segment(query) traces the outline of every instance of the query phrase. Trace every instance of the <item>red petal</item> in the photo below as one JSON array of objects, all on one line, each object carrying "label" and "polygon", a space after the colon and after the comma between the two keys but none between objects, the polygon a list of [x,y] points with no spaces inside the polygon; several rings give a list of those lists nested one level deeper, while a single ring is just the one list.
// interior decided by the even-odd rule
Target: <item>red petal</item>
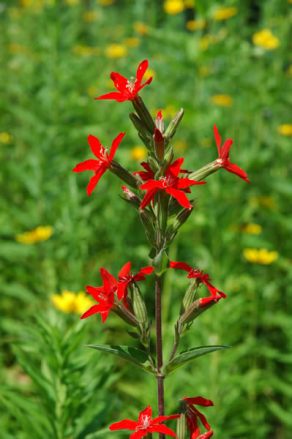
[{"label": "red petal", "polygon": [[189,265],[183,262],[180,262],[170,261],[169,267],[171,268],[184,270],[188,272],[190,272],[192,269],[193,268]]},{"label": "red petal", "polygon": [[148,428],[147,429],[148,432],[155,432],[165,434],[176,438],[177,437],[175,433],[175,432],[165,425],[161,424],[159,425],[155,425],[151,426]]},{"label": "red petal", "polygon": [[102,311],[103,312],[105,311],[105,307],[103,305],[97,304],[99,305],[94,305],[81,316],[81,320],[82,319],[89,317],[94,314],[99,313]]},{"label": "red petal", "polygon": [[224,160],[228,158],[229,156],[229,152],[231,147],[233,143],[233,140],[231,139],[227,139],[224,143],[222,147],[221,148],[221,152],[220,157]]},{"label": "red petal", "polygon": [[176,185],[177,188],[180,189],[184,189],[190,187],[188,186],[204,184],[207,182],[203,181],[199,181],[193,180],[186,178],[179,178],[179,180]]},{"label": "red petal", "polygon": [[120,278],[128,276],[131,270],[131,263],[130,261],[125,264],[124,265],[119,272],[118,277]]},{"label": "red petal", "polygon": [[136,94],[141,90],[147,85],[148,85],[152,82],[153,78],[154,77],[150,77],[147,81],[138,87],[135,87]]},{"label": "red petal", "polygon": [[183,164],[184,158],[177,158],[171,165],[170,164],[166,170],[166,175],[168,175],[170,173],[175,176],[179,176],[178,175],[180,171],[181,165]]},{"label": "red petal", "polygon": [[119,300],[125,299],[127,295],[127,288],[129,284],[129,282],[127,281],[125,282],[118,282],[117,292],[117,296]]},{"label": "red petal", "polygon": [[122,429],[135,430],[138,424],[138,423],[132,420],[127,419],[111,424],[108,428],[112,431],[120,430]]},{"label": "red petal", "polygon": [[129,99],[122,94],[118,92],[111,92],[100,96],[94,99],[99,100],[114,100],[118,102],[123,102]]},{"label": "red petal", "polygon": [[122,140],[126,133],[124,132],[120,133],[119,133],[113,141],[111,147],[109,155],[109,160],[111,160],[113,159],[117,149]]},{"label": "red petal", "polygon": [[113,289],[113,288],[117,286],[117,281],[114,276],[110,273],[104,268],[100,268],[100,273],[103,281],[104,289],[105,294],[111,294]]},{"label": "red petal", "polygon": [[210,400],[200,396],[196,396],[198,397],[187,397],[182,399],[188,403],[186,404],[193,404],[207,407],[210,406],[214,406],[214,403]]},{"label": "red petal", "polygon": [[163,422],[167,420],[176,419],[180,417],[182,415],[180,414],[173,414],[175,415],[163,416],[159,416],[153,419],[152,421],[153,425],[155,423],[159,423]]},{"label": "red petal", "polygon": [[148,432],[145,430],[141,430],[136,432],[130,435],[130,439],[140,439],[148,435]]},{"label": "red petal", "polygon": [[97,158],[101,158],[102,153],[104,152],[104,148],[98,138],[92,135],[89,135],[88,137],[88,141],[90,148],[92,152]]},{"label": "red petal", "polygon": [[144,280],[146,275],[150,275],[154,270],[155,269],[151,266],[149,266],[141,268],[139,272],[134,276],[134,279],[135,281]]},{"label": "red petal", "polygon": [[88,159],[78,164],[73,168],[73,172],[81,172],[90,170],[95,171],[99,166],[99,162],[96,160],[92,159]]},{"label": "red petal", "polygon": [[213,436],[213,432],[211,429],[210,431],[198,436],[198,438],[196,439],[208,439]]},{"label": "red petal", "polygon": [[90,180],[87,186],[87,192],[88,196],[90,196],[95,187],[106,170],[106,168],[100,168],[99,172],[94,175]]},{"label": "red petal", "polygon": [[221,156],[221,147],[220,149],[221,141],[221,137],[218,130],[217,126],[214,123],[213,131],[214,129],[214,135],[217,148],[219,157]]},{"label": "red petal", "polygon": [[143,60],[138,66],[136,74],[136,78],[138,85],[140,85],[144,75],[148,67],[148,60]]},{"label": "red petal", "polygon": [[144,209],[154,198],[156,193],[157,193],[159,189],[154,188],[154,189],[148,191],[144,197],[140,205],[140,209]]},{"label": "red petal", "polygon": [[96,301],[100,301],[100,293],[103,293],[103,287],[100,287],[86,286],[86,290],[88,294],[90,294]]},{"label": "red petal", "polygon": [[143,426],[144,417],[146,417],[146,416],[150,418],[152,417],[152,409],[150,405],[148,406],[143,410],[139,413],[138,423],[140,424],[139,427],[142,423]]},{"label": "red petal", "polygon": [[185,193],[179,190],[172,188],[166,188],[166,192],[176,199],[181,206],[187,208],[187,209],[191,209],[193,207],[192,205],[186,196]]},{"label": "red petal", "polygon": [[123,94],[128,92],[127,86],[128,84],[128,79],[124,77],[124,76],[117,72],[112,72],[110,76],[110,77],[114,83],[115,86],[118,91]]},{"label": "red petal", "polygon": [[238,176],[248,183],[250,183],[250,181],[248,178],[247,173],[238,166],[235,164],[228,162],[228,163],[224,165],[224,167],[227,171],[237,175]]},{"label": "red petal", "polygon": [[150,179],[150,180],[146,181],[148,182],[142,184],[139,188],[143,190],[150,190],[157,189],[155,190],[163,189],[163,183],[162,181]]}]

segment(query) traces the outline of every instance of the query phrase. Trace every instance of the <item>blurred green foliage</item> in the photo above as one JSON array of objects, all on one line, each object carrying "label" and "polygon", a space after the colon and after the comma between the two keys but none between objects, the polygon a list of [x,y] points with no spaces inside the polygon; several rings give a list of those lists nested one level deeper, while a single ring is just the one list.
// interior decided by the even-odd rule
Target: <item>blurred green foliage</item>
[{"label": "blurred green foliage", "polygon": [[[95,316],[79,326],[78,317],[52,310],[51,295],[64,289],[79,291],[87,284],[98,285],[98,268],[103,265],[114,273],[129,259],[137,268],[146,264],[148,248],[136,214],[119,198],[120,182],[111,175],[104,176],[91,198],[87,198],[85,190],[88,175],[77,177],[70,171],[77,162],[90,156],[86,136],[93,133],[108,145],[119,131],[128,131],[116,158],[131,170],[137,170],[140,163],[133,158],[133,147],[141,145],[127,116],[130,105],[94,101],[93,97],[109,91],[109,72],[116,69],[129,77],[140,60],[148,58],[156,79],[142,94],[153,113],[161,107],[169,120],[174,110],[184,106],[185,116],[175,138],[176,156],[185,155],[187,169],[197,169],[217,156],[211,128],[215,122],[225,137],[235,138],[230,158],[248,172],[252,184],[248,185],[223,170],[210,177],[206,186],[193,190],[198,206],[172,247],[172,258],[185,261],[207,271],[228,297],[199,318],[185,337],[181,348],[210,344],[229,344],[234,348],[201,358],[170,376],[166,382],[167,413],[176,410],[178,398],[202,394],[215,402],[215,408],[209,410],[208,417],[218,438],[288,439],[292,434],[290,408],[292,401],[291,354],[291,239],[291,137],[284,135],[280,125],[290,124],[292,66],[291,53],[291,1],[283,0],[227,2],[196,1],[195,20],[205,20],[204,28],[191,32],[186,29],[186,12],[175,15],[165,14],[161,3],[153,0],[117,1],[102,7],[102,1],[44,0],[0,1],[0,60],[1,125],[0,129],[1,185],[0,241],[1,333],[1,402],[0,429],[2,438],[72,438],[115,437],[105,431],[110,422],[135,415],[148,404],[156,405],[155,381],[142,372],[84,347],[88,343],[129,344],[126,328],[112,315],[104,327]],[[169,272],[164,289],[164,329],[167,352],[171,349],[173,328],[186,282],[182,274]],[[49,240],[29,245],[18,243],[15,236],[40,225],[51,225],[55,232]],[[278,252],[279,258],[271,265],[251,264],[243,256],[244,248],[264,248]],[[269,28],[280,44],[271,51],[253,44],[253,34]],[[214,21],[214,11],[221,6],[237,7],[237,13],[228,20]],[[243,232],[249,223],[259,224],[263,231],[256,235]],[[147,301],[153,305],[153,293],[148,282]],[[218,105],[218,95],[225,95],[225,105]]]}]

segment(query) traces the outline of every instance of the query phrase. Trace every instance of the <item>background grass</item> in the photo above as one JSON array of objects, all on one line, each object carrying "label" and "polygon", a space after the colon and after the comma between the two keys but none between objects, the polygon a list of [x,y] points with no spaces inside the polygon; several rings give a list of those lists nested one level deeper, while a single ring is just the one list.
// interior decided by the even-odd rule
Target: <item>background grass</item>
[{"label": "background grass", "polygon": [[[1,125],[2,141],[0,151],[1,163],[0,264],[2,349],[0,358],[2,385],[0,428],[2,438],[76,438],[115,437],[106,432],[110,422],[132,416],[150,403],[155,407],[156,392],[154,380],[124,363],[87,350],[86,343],[129,343],[125,326],[112,315],[104,326],[96,316],[79,324],[79,318],[53,309],[50,295],[65,289],[80,291],[87,284],[99,285],[99,266],[104,266],[114,273],[129,259],[137,269],[147,263],[148,247],[136,216],[120,198],[120,182],[108,173],[89,200],[85,191],[88,175],[76,176],[70,171],[76,163],[90,156],[86,136],[93,133],[108,145],[119,131],[128,131],[117,156],[119,161],[133,171],[140,167],[132,152],[139,142],[128,118],[130,103],[97,102],[92,98],[110,90],[109,73],[115,69],[130,77],[140,60],[148,58],[154,73],[153,83],[142,95],[152,111],[163,108],[167,120],[182,106],[186,114],[174,140],[177,156],[185,155],[187,169],[197,169],[217,157],[211,129],[216,122],[224,137],[234,137],[231,158],[250,174],[251,186],[223,171],[209,178],[207,185],[193,191],[198,206],[171,249],[172,258],[186,261],[207,271],[229,297],[198,319],[184,339],[182,347],[220,343],[234,346],[227,352],[213,353],[180,370],[166,380],[167,413],[176,410],[178,398],[203,394],[215,402],[215,409],[209,409],[208,417],[218,438],[288,439],[292,433],[290,410],[292,393],[291,366],[291,219],[291,137],[281,135],[278,126],[291,123],[291,2],[285,0],[253,1],[196,1],[195,20],[207,20],[203,29],[192,32],[186,30],[186,20],[193,18],[191,9],[175,15],[167,14],[160,3],[153,0],[117,1],[107,7],[96,1],[23,1],[0,2],[0,55]],[[183,274],[170,272],[167,276],[164,293],[164,329],[167,351],[171,346],[173,324],[186,283]],[[22,245],[15,240],[16,235],[40,225],[51,225],[55,232],[49,240],[32,245]],[[277,251],[280,257],[271,265],[251,264],[243,258],[243,250],[250,247]],[[275,50],[266,50],[253,44],[253,33],[269,28],[281,43]],[[236,7],[238,12],[229,20],[217,21],[213,19],[216,9],[223,6]],[[127,52],[121,57],[108,56],[111,44],[120,44]],[[260,235],[244,234],[244,226],[250,223],[262,225]],[[215,105],[213,95],[223,95],[231,97],[231,105]],[[153,295],[151,281],[144,292],[151,307]]]}]

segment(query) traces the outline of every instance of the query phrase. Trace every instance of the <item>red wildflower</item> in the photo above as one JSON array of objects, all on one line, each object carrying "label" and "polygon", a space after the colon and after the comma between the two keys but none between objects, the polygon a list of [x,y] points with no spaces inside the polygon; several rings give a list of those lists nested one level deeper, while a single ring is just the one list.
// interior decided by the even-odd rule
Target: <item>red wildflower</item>
[{"label": "red wildflower", "polygon": [[147,181],[151,179],[154,179],[154,173],[151,168],[149,164],[146,162],[142,162],[141,165],[145,170],[146,171],[136,171],[132,173],[135,175],[139,175],[142,180],[146,182]]},{"label": "red wildflower", "polygon": [[158,191],[163,190],[171,196],[175,198],[182,207],[190,209],[192,208],[190,201],[186,198],[185,192],[190,192],[189,187],[193,185],[199,184],[203,184],[206,182],[200,182],[186,178],[179,178],[178,174],[182,172],[181,167],[184,160],[183,158],[179,158],[169,165],[165,172],[165,176],[159,178],[158,180],[150,179],[145,183],[140,186],[140,189],[146,190],[147,192],[142,201],[140,208],[143,209],[154,199],[155,195]]},{"label": "red wildflower", "polygon": [[[187,397],[183,399],[186,417],[187,422],[190,433],[190,439],[206,439],[210,438],[213,434],[211,427],[207,421],[206,417],[194,406],[194,404],[207,407],[214,405],[212,401],[199,396],[197,397],[189,398]],[[199,419],[208,432],[200,434],[200,430],[198,422],[198,418]]]},{"label": "red wildflower", "polygon": [[90,195],[102,176],[111,165],[113,159],[117,149],[125,134],[126,133],[121,133],[113,140],[109,153],[108,153],[106,148],[102,145],[97,137],[90,135],[88,137],[88,142],[92,153],[96,156],[98,160],[93,159],[89,159],[77,164],[73,170],[75,172],[81,172],[90,170],[94,172],[94,176],[91,178],[87,187],[87,194]]},{"label": "red wildflower", "polygon": [[221,137],[218,130],[216,125],[214,125],[214,135],[218,152],[219,158],[215,161],[219,164],[225,169],[229,172],[233,173],[237,175],[244,180],[249,183],[250,182],[248,178],[247,173],[235,164],[230,162],[229,156],[229,152],[231,147],[234,141],[230,138],[226,140],[222,146],[221,145]]},{"label": "red wildflower", "polygon": [[118,285],[117,281],[105,268],[101,268],[100,273],[104,284],[100,287],[87,286],[86,289],[87,293],[91,295],[98,303],[98,305],[94,305],[81,316],[81,320],[94,314],[99,313],[101,316],[103,324],[107,318],[109,313],[114,305],[114,297]]},{"label": "red wildflower", "polygon": [[192,267],[186,263],[180,262],[170,261],[169,268],[180,269],[188,272],[188,278],[197,279],[198,283],[202,283],[207,287],[209,292],[212,295],[208,297],[200,299],[200,305],[204,306],[212,302],[216,302],[222,298],[227,298],[226,294],[221,291],[214,286],[210,282],[210,278],[208,274],[204,272]]},{"label": "red wildflower", "polygon": [[127,100],[134,100],[138,94],[140,90],[144,88],[147,85],[151,83],[153,78],[151,77],[142,85],[142,80],[145,73],[148,67],[148,60],[144,60],[138,66],[135,78],[128,79],[116,72],[112,72],[110,76],[113,82],[115,87],[118,91],[105,94],[96,98],[97,100],[110,99],[115,100],[118,102],[123,102]]},{"label": "red wildflower", "polygon": [[139,439],[145,436],[149,433],[154,433],[154,432],[176,437],[176,434],[172,430],[162,423],[167,420],[175,419],[181,416],[178,414],[167,416],[159,416],[152,419],[152,408],[149,406],[139,413],[139,417],[137,422],[132,420],[126,419],[115,423],[109,426],[109,430],[113,431],[125,429],[135,432],[130,435],[130,439]]},{"label": "red wildflower", "polygon": [[145,275],[149,275],[153,272],[154,268],[152,266],[148,266],[141,268],[139,272],[135,275],[134,276],[131,272],[131,262],[127,262],[121,269],[118,276],[118,287],[117,294],[119,301],[127,296],[127,289],[130,284],[143,280],[145,280]]}]

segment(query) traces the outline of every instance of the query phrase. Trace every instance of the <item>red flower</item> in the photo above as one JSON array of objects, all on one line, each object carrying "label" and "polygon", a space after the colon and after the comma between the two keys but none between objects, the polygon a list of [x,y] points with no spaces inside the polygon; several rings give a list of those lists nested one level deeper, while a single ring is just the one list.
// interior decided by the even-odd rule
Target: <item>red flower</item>
[{"label": "red flower", "polygon": [[111,165],[113,159],[117,149],[125,134],[126,133],[121,133],[113,140],[109,153],[108,153],[106,148],[102,145],[97,137],[90,135],[88,137],[88,142],[92,152],[97,158],[98,160],[93,159],[89,159],[76,165],[73,171],[76,172],[81,172],[90,170],[94,172],[94,176],[91,178],[87,187],[87,194],[90,195],[102,176]]},{"label": "red flower", "polygon": [[136,171],[132,173],[135,175],[139,175],[142,180],[146,182],[147,181],[151,179],[154,179],[154,173],[151,168],[149,164],[146,162],[142,162],[141,165],[145,170],[146,171]]},{"label": "red flower", "polygon": [[147,85],[151,83],[153,78],[151,77],[142,85],[142,80],[145,73],[148,67],[148,60],[144,60],[138,66],[135,78],[128,79],[116,72],[112,72],[110,76],[113,82],[115,87],[118,91],[105,94],[96,98],[97,100],[110,99],[115,100],[118,102],[123,102],[127,100],[134,100],[138,94],[140,90],[144,88]]},{"label": "red flower", "polygon": [[105,268],[101,268],[100,273],[104,284],[100,287],[87,286],[86,290],[98,303],[98,305],[94,305],[81,316],[81,320],[99,312],[101,316],[103,324],[107,318],[109,313],[114,305],[114,301],[115,293],[117,290],[118,282]]},{"label": "red flower", "polygon": [[170,261],[169,268],[180,269],[188,272],[188,278],[197,279],[198,283],[202,283],[207,287],[210,294],[210,297],[200,299],[200,305],[203,306],[207,305],[212,302],[216,302],[222,298],[227,298],[226,294],[221,291],[214,286],[210,282],[210,278],[208,274],[195,268],[194,268],[187,264],[182,262],[178,262]]},{"label": "red flower", "polygon": [[[183,399],[186,417],[187,422],[190,433],[190,439],[206,439],[210,438],[213,434],[211,427],[207,421],[206,417],[194,406],[194,404],[207,407],[214,405],[212,401],[199,396],[197,397],[189,398],[187,397]],[[200,434],[200,427],[199,429],[198,419],[199,419],[208,432]]]},{"label": "red flower", "polygon": [[218,130],[216,125],[214,125],[214,135],[218,152],[219,158],[215,161],[219,164],[225,169],[229,172],[234,173],[247,182],[250,183],[249,179],[248,178],[247,173],[235,164],[230,162],[229,156],[229,152],[231,147],[233,143],[233,139],[227,139],[221,147],[221,137]]},{"label": "red flower", "polygon": [[127,419],[115,423],[109,426],[109,430],[113,431],[125,429],[135,432],[130,435],[130,439],[139,439],[145,436],[149,433],[154,433],[154,432],[176,437],[176,434],[172,430],[162,423],[167,420],[175,419],[181,416],[179,414],[167,416],[159,416],[152,419],[152,408],[149,406],[139,413],[139,417],[137,422]]},{"label": "red flower", "polygon": [[145,183],[140,186],[140,189],[146,190],[147,192],[142,201],[140,208],[143,209],[153,200],[155,195],[158,191],[163,190],[171,196],[175,198],[182,207],[190,209],[192,208],[190,201],[186,198],[185,192],[190,192],[189,187],[193,185],[199,184],[203,184],[206,182],[200,182],[186,178],[179,178],[178,174],[182,172],[181,167],[184,160],[183,158],[179,158],[169,165],[165,172],[165,176],[159,178],[158,180],[150,179]]},{"label": "red flower", "polygon": [[145,275],[149,275],[153,272],[154,268],[152,266],[148,266],[141,268],[139,272],[135,275],[134,276],[131,272],[131,262],[127,262],[121,269],[118,276],[118,287],[117,294],[119,301],[127,296],[127,289],[130,284],[133,283],[143,280],[145,280]]}]

